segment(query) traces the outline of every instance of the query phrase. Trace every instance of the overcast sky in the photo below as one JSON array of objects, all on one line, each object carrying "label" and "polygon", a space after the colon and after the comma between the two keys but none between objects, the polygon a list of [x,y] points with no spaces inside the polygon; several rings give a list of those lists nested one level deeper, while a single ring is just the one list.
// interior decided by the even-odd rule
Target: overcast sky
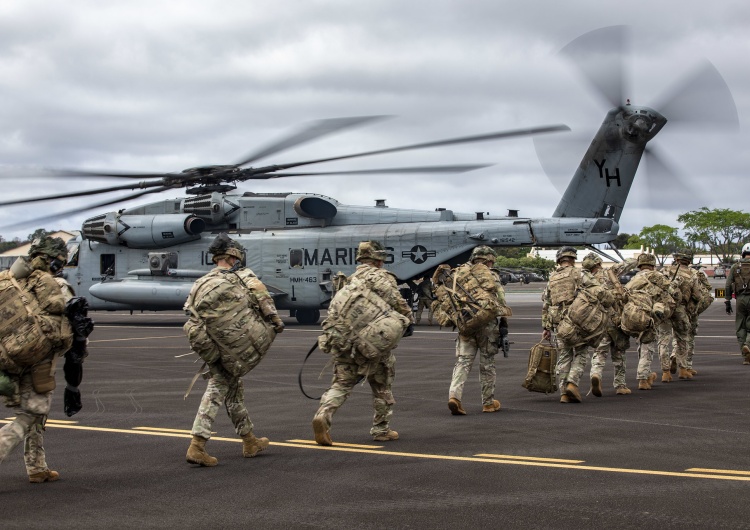
[{"label": "overcast sky", "polygon": [[[651,183],[662,192],[649,194],[647,168],[641,168],[621,219],[621,230],[631,233],[658,222],[677,226],[677,214],[703,206],[747,210],[750,106],[750,4],[745,1],[702,1],[688,0],[611,2],[576,0],[562,2],[454,1],[257,1],[90,1],[6,0],[0,3],[0,174],[4,199],[115,185],[123,181],[31,179],[45,167],[174,172],[197,165],[230,164],[313,119],[385,114],[394,118],[333,136],[265,158],[259,165],[290,162],[502,130],[565,123],[574,131],[558,134],[570,160],[566,178],[546,176],[530,137],[379,156],[308,167],[312,171],[466,163],[490,163],[494,166],[462,175],[300,177],[241,185],[241,191],[318,192],[349,204],[371,205],[384,198],[391,207],[506,213],[508,208],[519,209],[522,216],[551,216],[566,184],[609,107],[557,52],[576,37],[601,27],[624,24],[631,26],[634,46],[626,61],[631,74],[627,95],[635,104],[653,105],[704,60],[712,61],[730,88],[739,116],[739,130],[729,132],[701,126],[664,128],[651,143],[696,194],[685,196],[674,183]],[[90,204],[98,199],[82,199],[0,208],[0,226]],[[78,229],[84,219],[95,214],[181,195],[177,190],[45,223],[45,228]],[[36,226],[0,231],[6,239],[27,236]]]}]

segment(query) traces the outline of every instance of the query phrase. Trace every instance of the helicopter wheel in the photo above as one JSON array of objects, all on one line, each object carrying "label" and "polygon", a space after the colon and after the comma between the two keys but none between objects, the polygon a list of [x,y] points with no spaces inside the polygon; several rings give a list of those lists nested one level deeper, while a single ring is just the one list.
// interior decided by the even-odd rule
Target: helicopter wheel
[{"label": "helicopter wheel", "polygon": [[316,309],[297,309],[295,316],[299,324],[308,325],[312,325],[317,324],[320,318],[320,311]]}]

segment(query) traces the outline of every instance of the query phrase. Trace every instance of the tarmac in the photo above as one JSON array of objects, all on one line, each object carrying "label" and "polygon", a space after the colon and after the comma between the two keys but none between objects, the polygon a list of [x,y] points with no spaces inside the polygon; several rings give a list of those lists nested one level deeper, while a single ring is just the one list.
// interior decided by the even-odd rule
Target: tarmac
[{"label": "tarmac", "polygon": [[[62,412],[62,370],[45,435],[48,464],[62,476],[56,483],[28,484],[20,446],[0,466],[1,528],[437,528],[750,528],[750,426],[748,422],[750,366],[743,366],[734,334],[734,318],[727,315],[720,299],[701,316],[694,365],[699,374],[692,381],[656,382],[650,391],[637,391],[635,343],[628,352],[628,382],[632,395],[615,395],[611,363],[605,368],[603,397],[585,396],[581,404],[559,404],[559,396],[528,392],[522,385],[530,347],[541,339],[541,284],[505,286],[514,315],[510,320],[510,357],[497,356],[497,396],[503,408],[494,414],[482,413],[477,360],[465,388],[463,404],[469,415],[452,417],[446,405],[455,352],[453,331],[423,324],[396,349],[395,409],[391,425],[401,436],[396,442],[375,443],[369,433],[372,411],[369,387],[359,385],[334,418],[331,448],[315,445],[310,424],[318,403],[303,396],[297,382],[303,358],[319,334],[319,326],[304,326],[285,316],[286,328],[261,364],[245,377],[245,398],[257,435],[271,438],[271,447],[253,459],[242,458],[240,441],[224,411],[220,411],[208,452],[219,459],[219,466],[204,469],[184,462],[192,424],[206,382],[199,380],[188,399],[182,399],[198,366],[181,327],[186,318],[180,313],[93,313],[97,323],[84,367],[83,411],[69,419]],[[315,351],[301,373],[305,390],[317,398],[327,387],[331,376],[328,356]],[[580,389],[588,391],[588,368]],[[2,422],[13,416],[7,409]]]}]

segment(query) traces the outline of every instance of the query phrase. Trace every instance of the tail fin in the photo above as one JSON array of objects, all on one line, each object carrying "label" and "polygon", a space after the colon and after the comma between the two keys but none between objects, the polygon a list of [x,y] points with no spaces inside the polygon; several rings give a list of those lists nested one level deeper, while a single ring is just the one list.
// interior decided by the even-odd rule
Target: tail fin
[{"label": "tail fin", "polygon": [[611,218],[618,222],[646,145],[661,129],[665,125],[667,120],[654,110],[646,107],[637,107],[628,105],[610,110],[607,115],[556,209],[552,217]]}]

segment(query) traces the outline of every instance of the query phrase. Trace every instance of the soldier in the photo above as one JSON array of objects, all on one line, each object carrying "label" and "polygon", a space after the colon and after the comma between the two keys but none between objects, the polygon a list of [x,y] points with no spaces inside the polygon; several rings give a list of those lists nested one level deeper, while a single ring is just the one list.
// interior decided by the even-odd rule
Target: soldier
[{"label": "soldier", "polygon": [[[50,410],[52,395],[55,385],[54,376],[55,358],[70,349],[73,337],[68,326],[68,333],[62,332],[47,358],[32,367],[10,375],[16,389],[13,396],[4,398],[7,406],[15,409],[15,419],[0,429],[0,463],[23,439],[24,443],[24,459],[30,483],[52,482],[59,479],[59,473],[48,468],[43,443],[44,426]],[[67,250],[61,239],[45,237],[32,242],[29,252],[31,274],[16,280],[23,290],[33,295],[39,302],[39,309],[42,314],[57,318],[58,325],[65,317],[65,301],[60,288],[50,274],[51,268],[62,268],[67,258]],[[68,377],[68,359],[66,358],[66,380]],[[66,409],[68,396],[66,391]]]},{"label": "soldier", "polygon": [[339,271],[334,275],[332,280],[333,296],[345,286],[347,281],[347,276],[343,272]]},{"label": "soldier", "polygon": [[[390,429],[390,420],[395,402],[392,392],[392,386],[395,373],[395,356],[391,351],[376,359],[368,359],[355,346],[348,350],[334,349],[330,351],[334,358],[332,386],[321,396],[320,405],[312,421],[315,440],[320,445],[329,446],[333,445],[330,430],[334,413],[343,405],[355,385],[365,377],[372,389],[374,415],[370,433],[375,441],[383,442],[396,440],[400,437],[395,430]],[[361,282],[366,288],[391,308],[412,322],[412,311],[398,290],[396,278],[383,267],[387,255],[383,245],[377,241],[364,241],[359,244],[356,259],[360,264],[349,278],[349,285],[356,285]],[[404,336],[410,335],[414,326],[410,324]],[[341,315],[345,320],[347,315]]]},{"label": "soldier", "polygon": [[585,368],[589,343],[598,343],[607,327],[602,327],[597,336],[583,337],[572,335],[565,341],[560,335],[560,325],[566,322],[570,308],[580,292],[586,292],[586,297],[595,300],[598,307],[591,307],[589,311],[602,311],[614,303],[614,298],[596,279],[588,270],[579,271],[575,267],[577,252],[575,248],[567,246],[561,248],[556,254],[557,267],[551,275],[543,296],[542,322],[543,328],[542,340],[549,340],[554,330],[558,351],[558,360],[556,368],[556,375],[561,394],[560,403],[581,403],[579,380]]},{"label": "soldier", "polygon": [[[627,291],[631,293],[645,293],[654,304],[652,314],[654,328],[648,329],[656,329],[665,318],[665,314],[670,314],[674,310],[676,291],[667,277],[655,270],[656,258],[653,254],[645,254],[638,255],[637,264],[639,271],[626,286]],[[638,338],[638,347],[639,359],[637,371],[638,390],[650,390],[657,377],[656,373],[651,371],[651,365],[657,344],[654,336],[648,337],[644,336],[647,331]]]},{"label": "soldier", "polygon": [[632,393],[626,384],[626,351],[630,345],[629,337],[620,327],[619,323],[624,303],[625,292],[619,280],[621,275],[633,269],[636,265],[636,259],[630,259],[605,270],[602,266],[602,259],[596,254],[592,252],[585,257],[582,263],[583,269],[590,271],[602,285],[614,295],[615,302],[608,310],[608,321],[607,330],[592,355],[590,372],[592,393],[598,397],[602,396],[601,378],[608,352],[614,367],[614,385],[617,395],[627,395]]},{"label": "soldier", "polygon": [[426,307],[428,311],[428,322],[431,327],[433,323],[432,321],[433,316],[431,307],[434,297],[430,276],[425,276],[417,287],[418,303],[416,313],[416,324],[419,325],[421,321],[423,311]]},{"label": "soldier", "polygon": [[[695,270],[695,276],[700,294],[701,299],[696,301],[695,300],[688,304],[688,315],[690,323],[690,327],[688,335],[687,346],[686,367],[688,372],[694,376],[698,373],[693,367],[693,360],[695,348],[695,338],[697,334],[699,315],[710,305],[713,300],[711,293],[711,286],[705,273],[700,270]],[[706,304],[701,306],[701,300],[706,300]],[[673,352],[676,347],[674,343],[676,339],[673,338]]]},{"label": "soldier", "polygon": [[744,365],[750,365],[750,242],[742,246],[741,260],[732,266],[726,280],[725,293],[726,313],[731,315],[733,311],[731,301],[733,293],[736,298],[736,315],[735,319],[736,335],[741,351]]},{"label": "soldier", "polygon": [[679,367],[679,380],[691,380],[693,375],[688,368],[688,346],[692,326],[690,318],[691,311],[690,307],[701,299],[701,288],[695,271],[689,267],[692,262],[692,252],[688,250],[679,250],[673,253],[674,263],[662,271],[670,281],[674,281],[678,284],[680,293],[678,302],[671,318],[661,323],[658,329],[658,345],[662,371],[662,382],[668,383],[672,381],[671,374],[676,372]]},{"label": "soldier", "polygon": [[[210,377],[191,430],[192,440],[186,455],[186,462],[208,467],[217,465],[218,460],[207,453],[205,446],[211,435],[213,425],[220,406],[224,404],[237,434],[243,439],[243,457],[250,458],[267,448],[271,441],[265,437],[257,438],[253,431],[254,426],[249,417],[244,401],[244,389],[242,379],[230,373],[221,362],[209,363]],[[243,247],[223,233],[216,237],[208,249],[216,268],[207,274],[204,279],[211,275],[222,281],[214,290],[218,291],[224,285],[233,292],[241,289],[246,299],[257,301],[257,310],[264,321],[271,322],[274,332],[281,333],[284,329],[284,325],[277,313],[272,299],[265,287],[250,269],[242,266]],[[205,293],[200,288],[200,279],[193,288],[186,304],[188,310],[193,310],[208,298],[212,291]],[[223,304],[230,304],[225,297],[213,297],[211,310],[220,314],[224,312]]]},{"label": "soldier", "polygon": [[[465,415],[461,400],[464,386],[478,352],[480,356],[479,370],[482,401],[482,412],[491,413],[500,410],[502,404],[495,397],[496,376],[495,357],[499,348],[500,331],[497,318],[492,318],[488,324],[475,333],[467,334],[459,332],[456,342],[456,358],[449,393],[449,399],[448,406],[452,415]],[[491,294],[497,298],[501,313],[497,317],[503,316],[506,312],[505,296],[499,276],[491,268],[495,262],[497,255],[490,247],[482,245],[475,248],[470,257],[470,262],[473,267],[479,266],[488,268],[490,273],[495,280],[494,290]]]}]

